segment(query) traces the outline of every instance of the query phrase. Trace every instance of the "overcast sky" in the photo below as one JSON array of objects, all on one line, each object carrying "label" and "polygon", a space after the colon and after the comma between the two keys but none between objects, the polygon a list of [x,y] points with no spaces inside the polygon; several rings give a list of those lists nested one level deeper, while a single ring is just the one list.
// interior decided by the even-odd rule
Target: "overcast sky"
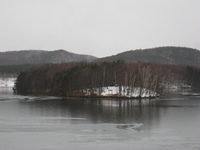
[{"label": "overcast sky", "polygon": [[142,49],[163,46],[181,46],[195,48],[200,50],[200,0],[0,0],[0,51],[23,50],[37,49],[40,50],[51,50],[64,49],[71,52],[82,54],[88,54],[100,57],[112,55],[128,50]]}]

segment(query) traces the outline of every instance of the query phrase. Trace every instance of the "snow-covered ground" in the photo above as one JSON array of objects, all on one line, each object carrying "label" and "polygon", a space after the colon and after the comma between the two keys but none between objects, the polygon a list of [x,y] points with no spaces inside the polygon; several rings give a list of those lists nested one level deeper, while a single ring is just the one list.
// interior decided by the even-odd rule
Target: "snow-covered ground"
[{"label": "snow-covered ground", "polygon": [[150,97],[155,97],[159,95],[156,92],[152,91],[142,88],[136,87],[131,87],[133,88],[122,86],[121,88],[118,86],[107,86],[109,87],[105,87],[98,89],[98,88],[93,90],[92,92],[88,89],[83,92],[87,95],[95,94],[99,96],[107,96],[124,97],[132,98],[143,97],[141,98]]},{"label": "snow-covered ground", "polygon": [[3,88],[10,87],[14,87],[14,84],[16,80],[16,78],[0,78],[0,87]]}]

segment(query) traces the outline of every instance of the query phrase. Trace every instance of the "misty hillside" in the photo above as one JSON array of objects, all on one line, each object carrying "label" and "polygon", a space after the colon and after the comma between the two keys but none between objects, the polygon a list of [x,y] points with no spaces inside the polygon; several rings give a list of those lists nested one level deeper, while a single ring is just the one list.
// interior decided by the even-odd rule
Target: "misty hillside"
[{"label": "misty hillside", "polygon": [[7,65],[30,64],[35,64],[54,63],[68,62],[81,61],[86,61],[90,62],[95,59],[96,59],[96,57],[88,55],[83,55],[71,53],[67,51],[63,50],[50,51],[34,50],[24,50],[22,51],[16,51],[4,52],[0,52],[0,65]]},{"label": "misty hillside", "polygon": [[146,62],[162,64],[170,64],[187,65],[200,66],[200,51],[196,50],[197,49],[178,47],[157,47],[159,48],[155,48],[140,50],[132,50],[117,54],[117,55],[110,56],[102,58],[97,59],[99,58],[93,56],[76,54],[63,50],[50,51],[34,50],[15,51],[5,52],[0,52],[0,66],[11,65],[33,64],[59,63],[64,62],[70,62],[85,61],[89,62],[96,61],[102,62],[103,61],[112,61],[123,60],[126,62]]},{"label": "misty hillside", "polygon": [[200,51],[196,50],[197,49],[178,47],[160,47],[156,48],[140,50],[132,50],[121,53],[111,56],[102,58],[97,61],[112,61],[123,60],[126,62],[147,62],[163,64],[170,64],[187,65],[200,66]]}]

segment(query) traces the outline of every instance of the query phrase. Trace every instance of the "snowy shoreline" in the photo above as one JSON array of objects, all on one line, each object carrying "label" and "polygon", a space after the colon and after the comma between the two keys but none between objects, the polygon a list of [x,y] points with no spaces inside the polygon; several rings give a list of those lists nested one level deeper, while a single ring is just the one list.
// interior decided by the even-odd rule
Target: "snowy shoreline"
[{"label": "snowy shoreline", "polygon": [[92,98],[124,98],[129,99],[146,98],[154,98],[159,97],[159,93],[158,95],[156,92],[148,90],[144,88],[134,87],[129,87],[121,86],[123,87],[115,86],[108,86],[106,87],[90,89],[84,89],[83,91],[79,91],[71,93],[69,96],[70,97],[75,97]]},{"label": "snowy shoreline", "polygon": [[12,77],[8,78],[0,78],[0,88],[13,88],[15,84],[16,78]]}]

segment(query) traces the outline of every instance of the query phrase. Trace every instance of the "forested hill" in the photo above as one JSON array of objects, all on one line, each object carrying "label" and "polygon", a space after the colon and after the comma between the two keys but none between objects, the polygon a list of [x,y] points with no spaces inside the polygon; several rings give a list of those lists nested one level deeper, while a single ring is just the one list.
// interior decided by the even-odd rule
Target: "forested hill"
[{"label": "forested hill", "polygon": [[200,51],[196,50],[197,49],[178,47],[157,47],[159,48],[155,48],[140,50],[132,50],[121,53],[111,56],[99,59],[98,61],[102,61],[100,62],[107,61],[112,61],[123,60],[126,62],[146,62],[162,64],[170,64],[185,65],[200,66]]},{"label": "forested hill", "polygon": [[88,55],[84,55],[76,54],[63,50],[50,51],[36,50],[25,50],[21,51],[16,51],[4,52],[0,52],[0,65],[9,65],[28,64],[36,64],[55,63],[68,62],[81,61],[85,61],[89,62],[95,59],[96,59],[96,57]]},{"label": "forested hill", "polygon": [[155,48],[140,50],[132,50],[117,54],[117,55],[110,56],[102,58],[98,58],[90,55],[84,55],[76,54],[63,50],[50,51],[34,50],[15,51],[5,52],[0,52],[0,66],[16,65],[33,64],[31,65],[38,64],[58,63],[65,62],[72,62],[83,61],[90,62],[94,61],[103,62],[107,61],[111,62],[120,60],[124,60],[126,62],[145,62],[161,64],[172,64],[181,65],[200,66],[200,51],[195,49],[190,48],[178,47],[157,47],[159,48]]}]

